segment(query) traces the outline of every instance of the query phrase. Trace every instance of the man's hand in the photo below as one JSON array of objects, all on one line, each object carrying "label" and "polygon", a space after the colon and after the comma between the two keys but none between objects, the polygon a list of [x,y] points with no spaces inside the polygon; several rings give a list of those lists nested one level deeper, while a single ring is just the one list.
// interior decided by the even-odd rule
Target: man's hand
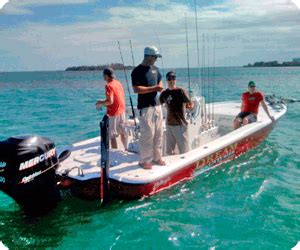
[{"label": "man's hand", "polygon": [[186,103],[186,108],[188,109],[192,109],[194,105],[193,104],[191,101],[190,103]]},{"label": "man's hand", "polygon": [[158,92],[162,92],[163,91],[163,87],[161,85],[157,85],[156,88],[157,93]]},{"label": "man's hand", "polygon": [[95,105],[97,110],[101,109],[102,107],[102,103],[104,103],[100,100],[96,102]]}]

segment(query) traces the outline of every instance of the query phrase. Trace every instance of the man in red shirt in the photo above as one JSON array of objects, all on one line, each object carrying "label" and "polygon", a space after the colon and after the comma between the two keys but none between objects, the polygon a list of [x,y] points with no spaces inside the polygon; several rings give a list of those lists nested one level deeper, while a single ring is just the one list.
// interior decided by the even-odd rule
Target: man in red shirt
[{"label": "man in red shirt", "polygon": [[250,81],[248,85],[248,89],[249,91],[242,94],[242,100],[241,111],[237,116],[234,121],[234,130],[242,126],[240,125],[246,125],[250,123],[258,121],[257,120],[257,116],[259,108],[259,106],[260,102],[262,106],[268,116],[272,121],[273,122],[274,121],[274,117],[270,115],[268,108],[264,100],[264,97],[262,93],[258,91],[256,91],[256,86],[254,81]]},{"label": "man in red shirt", "polygon": [[99,109],[104,104],[107,108],[107,114],[109,117],[109,135],[111,143],[111,148],[117,148],[117,142],[116,138],[120,135],[125,150],[127,150],[127,141],[126,134],[124,130],[125,118],[125,97],[124,90],[122,85],[116,78],[113,69],[108,67],[104,69],[103,73],[103,77],[106,82],[105,90],[106,92],[106,99],[97,101],[96,108]]}]

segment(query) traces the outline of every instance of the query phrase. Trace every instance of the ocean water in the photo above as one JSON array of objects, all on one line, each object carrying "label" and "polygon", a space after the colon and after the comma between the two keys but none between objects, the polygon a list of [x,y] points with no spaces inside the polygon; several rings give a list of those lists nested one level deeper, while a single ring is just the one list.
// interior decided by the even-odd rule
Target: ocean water
[{"label": "ocean water", "polygon": [[[300,103],[289,104],[288,112],[280,121],[265,142],[257,148],[237,159],[207,172],[188,182],[182,183],[157,195],[139,200],[127,202],[115,201],[107,207],[100,207],[98,201],[84,201],[68,196],[56,209],[46,216],[39,218],[28,218],[13,200],[0,192],[0,242],[12,249],[26,248],[73,249],[251,249],[291,249],[300,239],[300,125]],[[99,123],[104,111],[96,111],[94,105],[97,99],[104,97],[104,83],[101,77],[101,72],[22,72],[18,73],[0,73],[0,141],[16,134],[36,134],[52,138],[58,147],[62,147],[99,135]],[[284,97],[300,99],[300,68],[236,68],[215,68],[215,101],[239,99],[249,80],[254,80],[260,90],[266,93],[274,93]],[[187,87],[187,69],[177,69],[178,86]],[[192,88],[196,94],[199,89],[197,83],[197,70],[192,68]],[[123,72],[117,72],[118,77],[125,84]]]}]

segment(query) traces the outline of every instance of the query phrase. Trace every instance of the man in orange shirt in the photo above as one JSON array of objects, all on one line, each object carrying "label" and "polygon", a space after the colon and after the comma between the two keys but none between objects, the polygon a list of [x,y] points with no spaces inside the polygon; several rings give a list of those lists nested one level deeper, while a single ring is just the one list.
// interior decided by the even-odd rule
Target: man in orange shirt
[{"label": "man in orange shirt", "polygon": [[112,68],[109,67],[104,69],[103,73],[103,77],[106,82],[105,90],[106,92],[106,99],[97,101],[96,108],[98,109],[103,105],[107,107],[107,114],[109,117],[109,135],[111,143],[111,148],[117,148],[117,142],[116,138],[120,135],[125,150],[127,150],[127,139],[126,134],[124,130],[125,118],[125,97],[124,90],[122,85],[116,78],[114,72]]},{"label": "man in orange shirt", "polygon": [[271,120],[274,121],[274,117],[270,115],[268,108],[264,100],[264,95],[260,92],[256,90],[256,85],[254,81],[250,81],[248,85],[248,92],[243,93],[242,96],[242,100],[241,111],[237,116],[234,121],[234,129],[240,128],[242,124],[245,125],[257,121],[257,116],[260,103],[261,104],[266,113]]}]

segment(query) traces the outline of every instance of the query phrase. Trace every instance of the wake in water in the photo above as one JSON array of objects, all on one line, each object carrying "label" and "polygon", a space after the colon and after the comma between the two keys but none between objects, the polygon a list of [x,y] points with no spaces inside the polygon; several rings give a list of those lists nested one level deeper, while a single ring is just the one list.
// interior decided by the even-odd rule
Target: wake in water
[{"label": "wake in water", "polygon": [[258,198],[262,193],[265,189],[268,183],[268,180],[264,180],[258,191],[254,194],[251,195],[251,198],[254,200]]}]

